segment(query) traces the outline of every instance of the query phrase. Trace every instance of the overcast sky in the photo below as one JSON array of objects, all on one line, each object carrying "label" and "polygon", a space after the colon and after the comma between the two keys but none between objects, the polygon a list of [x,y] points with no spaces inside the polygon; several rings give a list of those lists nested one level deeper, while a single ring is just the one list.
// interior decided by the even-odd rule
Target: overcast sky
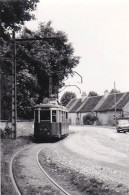
[{"label": "overcast sky", "polygon": [[[87,95],[91,91],[96,91],[99,95],[103,94],[105,90],[111,90],[114,86],[114,80],[116,84],[116,88],[122,92],[129,91],[129,0],[41,0],[37,7],[36,16],[37,20],[30,24],[29,22],[28,27],[35,29],[40,22],[48,22],[49,20],[53,21],[52,25],[55,30],[61,30],[65,32],[68,36],[68,40],[72,43],[75,51],[75,55],[82,57],[79,64],[75,69],[83,78],[83,84],[79,84],[80,80],[79,76],[75,74],[74,78],[66,80],[67,84],[74,84],[81,88],[82,91],[86,91]],[[70,87],[63,91],[73,91],[79,93],[79,89]]]}]

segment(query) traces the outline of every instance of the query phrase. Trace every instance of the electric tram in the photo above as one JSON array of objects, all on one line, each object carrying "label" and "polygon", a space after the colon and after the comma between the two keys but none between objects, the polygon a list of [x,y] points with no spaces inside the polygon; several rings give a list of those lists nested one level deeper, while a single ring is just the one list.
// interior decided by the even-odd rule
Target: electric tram
[{"label": "electric tram", "polygon": [[68,110],[64,107],[60,105],[56,102],[46,102],[48,103],[43,103],[39,104],[34,107],[34,137],[36,141],[46,138],[61,138],[67,136],[69,133],[69,129],[68,114]]}]

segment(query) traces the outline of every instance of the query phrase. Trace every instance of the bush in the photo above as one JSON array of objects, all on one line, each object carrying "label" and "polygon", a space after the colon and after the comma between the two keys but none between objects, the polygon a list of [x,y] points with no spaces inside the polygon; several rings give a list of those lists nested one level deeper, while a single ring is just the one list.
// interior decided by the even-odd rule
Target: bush
[{"label": "bush", "polygon": [[12,130],[8,125],[8,123],[7,121],[5,128],[3,130],[0,128],[1,139],[11,138]]},{"label": "bush", "polygon": [[94,123],[97,119],[97,117],[91,114],[86,114],[88,115],[83,116],[83,124],[86,125],[93,125]]}]

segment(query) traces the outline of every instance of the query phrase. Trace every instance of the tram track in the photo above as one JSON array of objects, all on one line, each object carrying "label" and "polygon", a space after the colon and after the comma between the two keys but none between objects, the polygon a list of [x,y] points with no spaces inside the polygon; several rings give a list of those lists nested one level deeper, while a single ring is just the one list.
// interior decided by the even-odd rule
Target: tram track
[{"label": "tram track", "polygon": [[10,162],[10,166],[9,169],[11,180],[15,190],[18,195],[22,195],[21,191],[14,176],[13,169],[13,162],[16,156],[22,151],[30,147],[31,146],[24,148],[23,148],[16,152],[13,156]]},{"label": "tram track", "polygon": [[[38,166],[42,174],[42,177],[46,178],[44,177],[46,177],[49,182],[49,185],[51,185],[55,187],[55,188],[61,192],[59,194],[71,195],[66,191],[53,180],[50,176],[51,175],[48,175],[41,165],[38,158],[39,156],[40,151],[46,148],[45,147],[45,146],[38,145],[33,147],[31,146],[24,148],[23,148],[15,153],[12,158],[10,164],[10,175],[12,182],[13,185],[17,194],[20,195],[24,195],[24,191],[23,193],[22,189],[23,188],[18,185],[18,178],[16,178],[13,168],[13,162],[17,159],[15,158],[21,155],[22,156],[24,152],[24,156],[25,155],[27,150],[31,148],[29,147],[32,147],[32,150],[37,147],[37,149],[35,155],[36,158],[35,159],[37,164],[37,168]],[[47,183],[46,185],[48,185]],[[45,194],[44,192],[43,194]],[[27,181],[26,182],[27,184]]]}]

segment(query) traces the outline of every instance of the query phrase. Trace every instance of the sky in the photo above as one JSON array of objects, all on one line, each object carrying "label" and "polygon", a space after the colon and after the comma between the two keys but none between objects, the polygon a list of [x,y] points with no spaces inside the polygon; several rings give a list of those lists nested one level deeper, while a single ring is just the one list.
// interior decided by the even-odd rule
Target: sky
[{"label": "sky", "polygon": [[[27,25],[29,28],[37,30],[39,22],[45,22],[52,21],[52,26],[55,30],[59,30],[63,31],[67,34],[69,42],[72,43],[74,50],[74,56],[80,56],[80,62],[74,70],[75,71],[74,76],[69,78],[64,82],[68,85],[76,85],[77,87],[68,87],[60,93],[60,97],[65,91],[73,91],[79,96],[81,95],[80,91],[85,91],[87,95],[91,91],[96,91],[99,95],[103,95],[105,90],[111,91],[114,87],[114,81],[116,89],[122,91],[120,92],[125,92],[129,91],[129,0],[40,0],[40,4],[39,2],[35,14],[37,19],[33,22],[28,22]],[[81,83],[81,76],[83,80],[83,83]],[[79,86],[80,90],[77,88]]]}]

